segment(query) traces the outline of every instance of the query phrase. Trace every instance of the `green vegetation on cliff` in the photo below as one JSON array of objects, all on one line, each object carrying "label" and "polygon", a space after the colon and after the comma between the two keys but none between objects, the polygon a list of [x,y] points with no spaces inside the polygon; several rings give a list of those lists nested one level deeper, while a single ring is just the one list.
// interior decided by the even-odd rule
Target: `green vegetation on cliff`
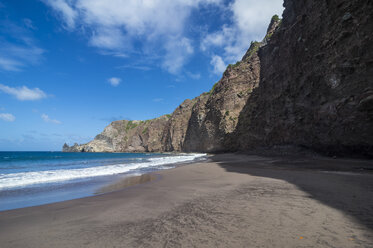
[{"label": "green vegetation on cliff", "polygon": [[128,122],[125,129],[126,129],[127,132],[129,130],[135,128],[139,125],[138,124],[132,121],[128,121]]},{"label": "green vegetation on cliff", "polygon": [[250,47],[246,55],[247,55],[246,58],[248,59],[252,57],[252,55],[256,53],[259,49],[261,45],[261,42],[256,41],[252,41],[250,45]]}]

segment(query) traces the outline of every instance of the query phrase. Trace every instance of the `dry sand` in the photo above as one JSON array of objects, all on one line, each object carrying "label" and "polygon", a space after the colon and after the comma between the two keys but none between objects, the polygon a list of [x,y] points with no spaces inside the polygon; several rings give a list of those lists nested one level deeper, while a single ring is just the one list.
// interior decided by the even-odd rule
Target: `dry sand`
[{"label": "dry sand", "polygon": [[253,156],[226,154],[213,156],[209,162],[188,165],[119,183],[111,188],[117,190],[119,185],[127,186],[121,190],[96,196],[35,207],[0,212],[0,247],[205,247],[373,247],[373,161],[319,158],[269,158]]}]

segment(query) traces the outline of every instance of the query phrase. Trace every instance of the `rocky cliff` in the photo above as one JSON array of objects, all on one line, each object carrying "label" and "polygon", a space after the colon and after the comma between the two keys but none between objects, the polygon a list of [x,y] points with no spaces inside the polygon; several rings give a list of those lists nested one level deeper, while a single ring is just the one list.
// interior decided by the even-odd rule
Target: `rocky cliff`
[{"label": "rocky cliff", "polygon": [[240,113],[253,91],[258,86],[260,78],[260,60],[258,56],[258,52],[261,47],[265,46],[279,25],[280,21],[277,16],[272,19],[267,31],[267,35],[262,42],[252,42],[249,49],[240,61],[233,65],[229,65],[223,75],[222,79],[213,87],[208,98],[204,101],[200,102],[193,107],[191,116],[189,122],[185,140],[182,149],[183,151],[218,152],[226,151],[227,147],[224,143],[226,138],[236,129]]},{"label": "rocky cliff", "polygon": [[63,151],[110,152],[114,151],[133,152],[178,151],[214,152],[227,151],[245,151],[262,147],[284,146],[288,145],[304,147],[323,152],[334,154],[350,154],[355,153],[373,156],[373,44],[371,32],[373,28],[373,2],[360,0],[322,0],[306,1],[284,0],[285,9],[282,21],[276,17],[272,18],[266,36],[262,42],[253,42],[241,61],[228,66],[221,79],[210,91],[190,100],[186,100],[170,115],[147,121],[116,121],[112,123],[92,141],[84,145],[64,146]]},{"label": "rocky cliff", "polygon": [[284,5],[283,21],[266,46],[262,47],[259,52],[259,58],[261,63],[259,87],[254,90],[239,117],[238,126],[231,138],[227,140],[225,146],[234,150],[246,150],[253,149],[259,146],[270,147],[277,145],[293,145],[305,147],[325,153],[336,154],[344,154],[359,153],[373,156],[373,38],[372,34],[373,26],[373,2],[360,0],[325,0],[303,1],[285,0]]},{"label": "rocky cliff", "polygon": [[69,152],[146,152],[158,152],[163,151],[163,147],[160,141],[162,139],[163,131],[170,118],[170,117],[166,115],[155,119],[143,121],[134,121],[122,120],[113,122],[105,128],[103,132],[96,136],[93,141],[82,145],[75,144],[70,147],[65,144],[62,151]]}]

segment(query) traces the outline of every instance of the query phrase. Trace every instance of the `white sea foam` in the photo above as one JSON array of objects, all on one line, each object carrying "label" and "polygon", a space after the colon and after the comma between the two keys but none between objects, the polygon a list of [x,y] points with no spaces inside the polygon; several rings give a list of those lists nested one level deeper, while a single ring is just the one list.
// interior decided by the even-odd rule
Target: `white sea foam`
[{"label": "white sea foam", "polygon": [[147,168],[192,161],[198,158],[206,157],[206,154],[183,154],[178,156],[173,156],[150,158],[149,157],[148,162],[121,164],[107,165],[87,168],[54,170],[33,172],[27,172],[8,174],[0,174],[0,190],[5,189],[28,186],[30,185],[66,181],[75,179],[113,175],[122,173],[135,172],[139,169]]}]

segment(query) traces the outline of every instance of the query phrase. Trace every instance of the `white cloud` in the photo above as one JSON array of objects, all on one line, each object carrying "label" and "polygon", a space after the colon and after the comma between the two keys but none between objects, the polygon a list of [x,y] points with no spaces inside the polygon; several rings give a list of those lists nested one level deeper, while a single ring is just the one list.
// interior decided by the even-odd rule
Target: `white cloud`
[{"label": "white cloud", "polygon": [[225,44],[233,41],[234,37],[234,29],[227,26],[228,25],[223,25],[222,29],[220,31],[206,35],[202,41],[200,47],[202,51],[205,51],[212,47],[216,46],[217,47],[225,45]]},{"label": "white cloud", "polygon": [[0,42],[1,47],[0,50],[0,66],[3,70],[10,71],[20,71],[24,67],[29,64],[36,64],[40,62],[41,57],[44,52],[45,51],[41,49],[32,45],[15,45],[8,43],[3,42],[3,43]]},{"label": "white cloud", "polygon": [[[220,31],[206,34],[200,45],[201,50],[207,52],[218,48],[223,49],[221,56],[223,61],[227,64],[237,62],[235,61],[240,60],[250,45],[250,42],[254,40],[261,40],[265,35],[265,33],[270,22],[271,17],[275,14],[281,15],[283,11],[283,7],[282,6],[283,0],[267,0],[263,1],[251,0],[235,0],[229,7],[229,9],[232,14],[232,24],[223,26]],[[214,62],[218,62],[217,60],[213,57]],[[213,64],[215,67],[215,63],[211,63]]]},{"label": "white cloud", "polygon": [[15,121],[16,117],[15,119],[15,116],[9,113],[0,113],[0,119],[8,122],[12,122]]},{"label": "white cloud", "polygon": [[152,69],[150,66],[145,66],[133,64],[128,64],[124,65],[115,67],[118,69],[131,69],[144,71],[148,71]]},{"label": "white cloud", "polygon": [[213,67],[215,69],[213,69],[215,74],[219,75],[225,71],[226,67],[226,66],[223,60],[220,56],[216,55],[214,55],[211,60],[210,63]]},{"label": "white cloud", "polygon": [[51,119],[48,115],[44,114],[42,114],[41,117],[44,121],[48,123],[61,124],[61,123],[60,121],[55,119]]},{"label": "white cloud", "polygon": [[201,74],[200,73],[196,73],[189,72],[185,73],[191,78],[195,80],[197,80],[201,78]]},{"label": "white cloud", "polygon": [[110,53],[117,54],[141,53],[143,55],[150,57],[155,55],[160,57],[161,61],[160,65],[171,73],[178,73],[188,60],[194,49],[190,40],[185,34],[186,25],[191,14],[192,10],[200,6],[206,6],[211,4],[220,5],[223,0],[145,0],[141,1],[137,0],[113,0],[109,1],[101,0],[61,0],[55,1],[49,0],[45,0],[53,9],[63,16],[63,20],[66,26],[72,29],[78,26],[82,26],[89,32],[89,44],[98,48],[106,50]]},{"label": "white cloud", "polygon": [[111,77],[113,78],[109,78],[108,81],[112,86],[116,87],[120,84],[121,80],[122,79],[115,77]]},{"label": "white cloud", "polygon": [[53,8],[63,19],[66,25],[66,28],[71,29],[73,29],[75,26],[75,20],[78,14],[76,10],[75,10],[70,6],[71,2],[70,0],[44,0],[44,2]]},{"label": "white cloud", "polygon": [[[108,1],[101,0],[43,0],[62,17],[65,27],[72,31],[84,30],[90,45],[98,48],[99,53],[113,56],[122,55],[128,58],[133,55],[143,61],[151,61],[173,74],[180,74],[181,70],[188,62],[195,50],[194,46],[198,43],[201,50],[210,56],[218,54],[224,64],[234,63],[241,58],[249,46],[252,40],[261,40],[264,36],[271,17],[275,14],[281,15],[283,9],[282,4],[284,0],[233,0],[229,1],[217,0],[115,0]],[[200,34],[191,33],[191,25],[196,25],[194,21],[190,18],[194,10],[201,7],[207,7],[213,10],[212,6],[218,6],[224,12],[222,16],[230,18],[228,24],[222,26],[217,32],[206,33],[200,41]],[[214,59],[214,65],[222,65],[221,61]],[[12,68],[17,67],[10,63],[7,67]],[[146,62],[138,66],[147,66]],[[214,69],[221,71],[220,66]],[[217,11],[216,16],[221,12]]]},{"label": "white cloud", "polygon": [[13,59],[0,57],[0,68],[7,71],[19,71],[23,64],[18,61],[17,61]]},{"label": "white cloud", "polygon": [[[96,47],[104,49],[113,50],[117,50],[119,51],[126,48],[130,46],[126,41],[127,37],[123,34],[119,28],[113,28],[103,27],[105,28],[100,28],[96,30],[98,31],[93,32],[92,36],[90,40],[90,44]],[[109,54],[113,54],[115,57],[116,52],[112,52]]]},{"label": "white cloud", "polygon": [[14,88],[1,84],[0,85],[0,91],[13,96],[22,101],[31,100],[37,100],[42,99],[47,97],[46,93],[45,93],[41,90],[39,88],[29,89],[29,88],[25,86]]},{"label": "white cloud", "polygon": [[156,98],[152,100],[155,102],[161,102],[165,99],[161,98]]},{"label": "white cloud", "polygon": [[191,39],[174,37],[169,39],[167,44],[166,47],[166,53],[164,58],[163,67],[171,73],[173,74],[177,74],[185,64],[186,60],[190,55],[194,53],[194,50],[190,40]]}]

